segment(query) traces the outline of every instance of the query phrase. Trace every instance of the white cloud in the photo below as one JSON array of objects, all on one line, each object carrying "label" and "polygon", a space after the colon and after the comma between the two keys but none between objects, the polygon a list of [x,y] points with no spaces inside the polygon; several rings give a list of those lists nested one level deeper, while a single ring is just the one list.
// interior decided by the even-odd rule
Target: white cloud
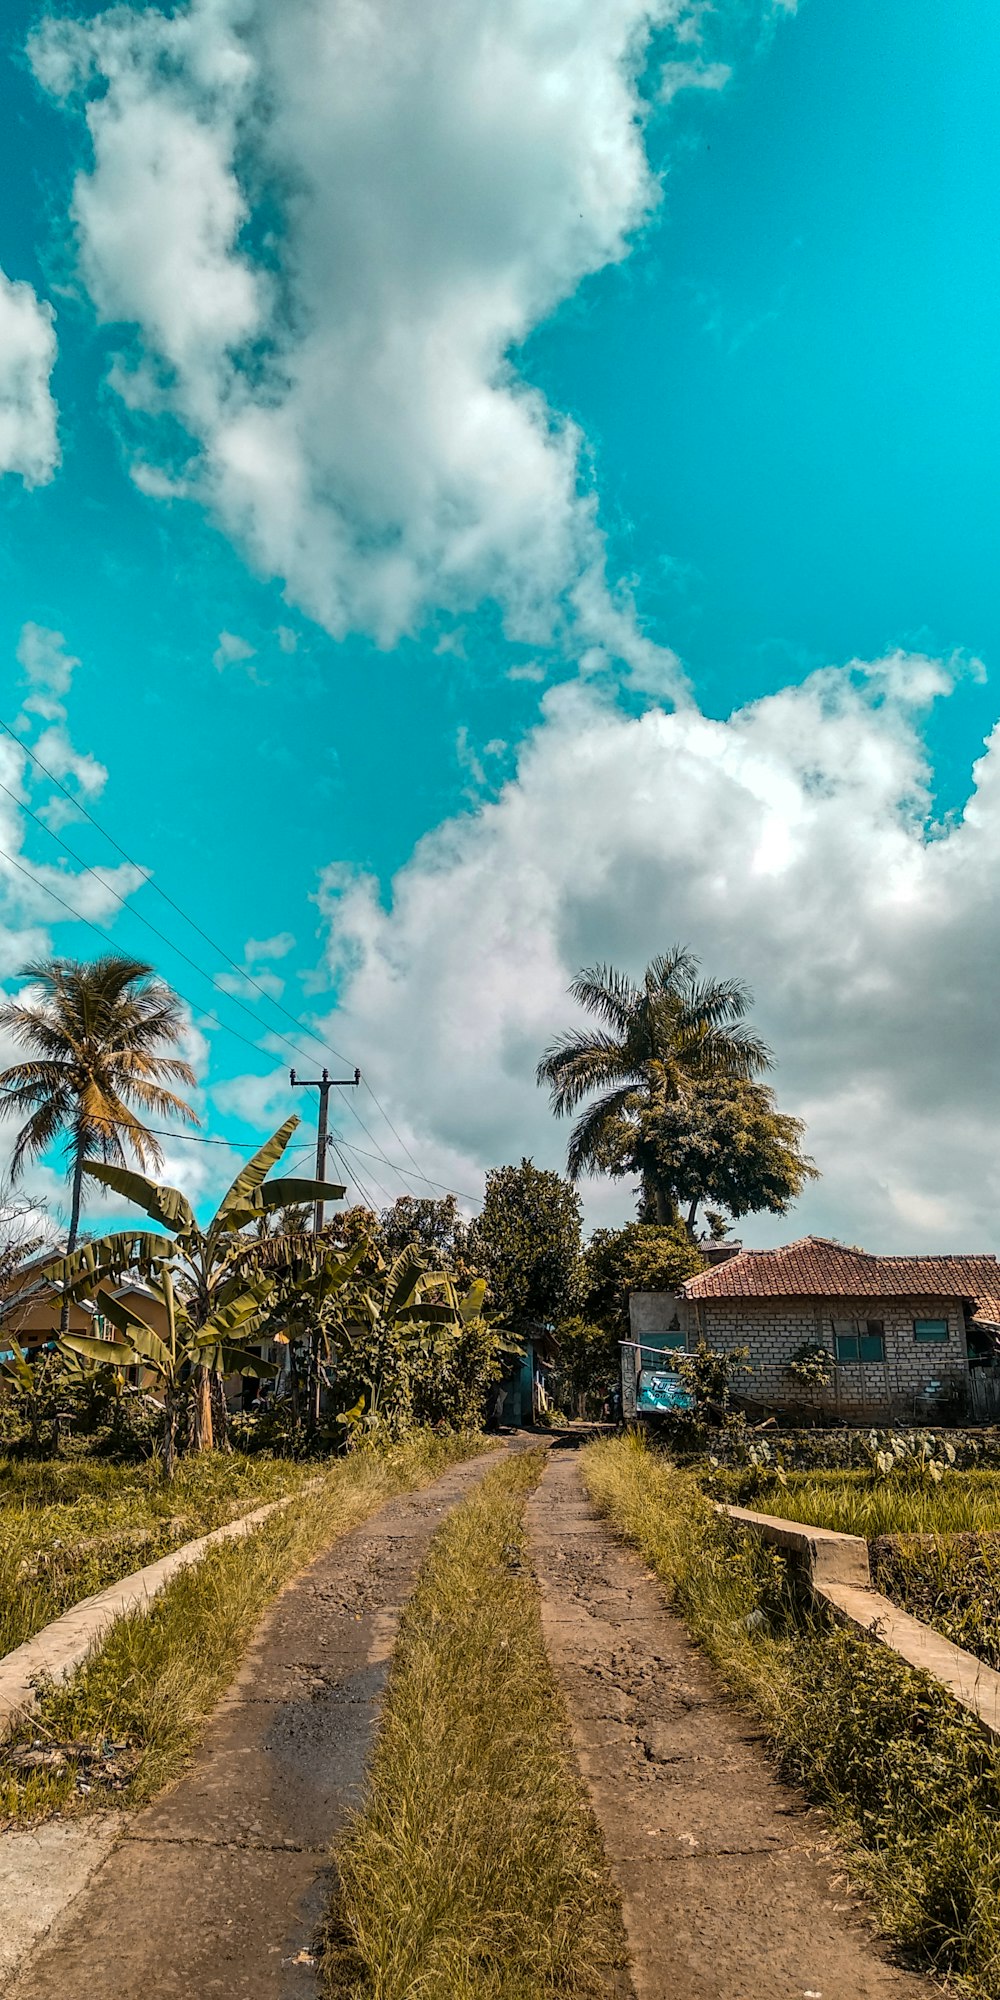
[{"label": "white cloud", "polygon": [[295,935],[286,930],[264,939],[248,938],[245,945],[245,962],[249,967],[260,961],[285,958],[294,947],[296,942]]},{"label": "white cloud", "polygon": [[57,347],[52,307],[38,298],[30,283],[12,280],[0,269],[0,474],[17,473],[29,488],[50,481],[59,462],[56,408],[49,385]]},{"label": "white cloud", "polygon": [[[627,587],[610,587],[581,433],[519,375],[511,353],[587,275],[623,258],[660,196],[643,147],[647,106],[637,86],[655,31],[674,28],[676,40],[658,54],[669,96],[683,80],[717,89],[725,76],[698,48],[702,6],[687,0],[441,0],[431,9],[396,0],[346,7],[337,0],[194,0],[173,12],[118,7],[87,22],[50,18],[31,41],[35,73],[56,97],[85,94],[93,163],[77,177],[73,202],[81,271],[101,319],[136,329],[136,350],[114,368],[112,382],[141,429],[135,476],[147,493],[197,490],[262,571],[284,578],[288,597],[337,635],[359,627],[389,645],[436,607],[453,613],[495,599],[510,635],[543,645],[562,638],[594,672],[610,657],[627,664],[636,683],[661,695],[683,685],[676,656],[642,637]],[[263,228],[261,196],[275,196],[274,225]]]},{"label": "white cloud", "polygon": [[[60,704],[69,691],[74,670],[80,665],[80,660],[67,651],[64,634],[28,621],[22,627],[17,649],[17,659],[24,671],[24,679],[34,692],[24,704],[47,717],[65,714]],[[38,695],[55,705],[46,707],[39,704]]]},{"label": "white cloud", "polygon": [[220,633],[217,647],[213,655],[213,664],[220,673],[228,666],[234,664],[244,664],[255,657],[256,649],[242,637],[224,630]]},{"label": "white cloud", "polygon": [[[743,974],[757,991],[756,1019],[777,1053],[780,1101],[804,1117],[823,1179],[790,1220],[747,1222],[749,1240],[776,1241],[811,1226],[882,1248],[995,1246],[1000,1208],[1000,1060],[995,1021],[1000,955],[995,889],[1000,853],[1000,727],[975,768],[975,788],[962,816],[934,826],[920,725],[929,703],[950,688],[958,665],[898,654],[877,663],[828,670],[736,712],[727,722],[653,709],[636,720],[578,681],[547,696],[545,720],[523,746],[518,774],[495,801],[446,823],[422,841],[395,881],[387,910],[370,880],[328,870],[322,898],[330,923],[330,970],[342,1002],[329,1023],[330,1040],[354,1053],[428,1175],[474,1190],[485,1166],[529,1152],[558,1165],[567,1138],[532,1079],[541,1050],[574,1016],[565,990],[578,967],[606,959],[635,972],[674,940],[690,943],[710,972]],[[592,1213],[625,1212],[628,1192],[601,1190]]]}]

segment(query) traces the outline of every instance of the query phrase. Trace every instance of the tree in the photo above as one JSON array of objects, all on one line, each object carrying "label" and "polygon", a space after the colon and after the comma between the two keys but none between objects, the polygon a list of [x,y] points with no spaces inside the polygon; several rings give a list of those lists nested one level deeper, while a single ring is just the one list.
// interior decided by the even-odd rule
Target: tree
[{"label": "tree", "polygon": [[[341,1198],[344,1187],[297,1178],[266,1180],[300,1121],[291,1116],[242,1169],[206,1228],[201,1228],[183,1192],[114,1164],[87,1160],[85,1172],[141,1208],[163,1233],[129,1231],[107,1235],[48,1265],[44,1274],[71,1296],[92,1296],[96,1307],[121,1334],[121,1354],[88,1337],[63,1333],[62,1346],[87,1358],[148,1367],[162,1380],[166,1401],[165,1460],[172,1467],[178,1399],[189,1382],[194,1388],[193,1442],[196,1450],[213,1447],[210,1379],[212,1372],[274,1373],[247,1351],[245,1343],[257,1336],[275,1281],[275,1265],[300,1239],[243,1235],[272,1210]],[[165,1342],[130,1308],[125,1308],[102,1287],[131,1267],[140,1269],[165,1309],[168,1334]]]},{"label": "tree", "polygon": [[674,1292],[685,1279],[703,1269],[703,1261],[685,1228],[678,1223],[668,1228],[634,1221],[617,1230],[595,1229],[584,1253],[582,1311],[585,1317],[607,1329],[615,1344],[630,1338],[629,1295],[634,1292]]},{"label": "tree", "polygon": [[180,1000],[147,963],[110,952],[91,963],[60,958],[30,963],[19,975],[29,982],[29,996],[0,1004],[0,1024],[31,1057],[0,1073],[0,1113],[28,1115],[17,1136],[11,1161],[12,1176],[17,1180],[26,1161],[38,1158],[52,1143],[64,1137],[71,1182],[71,1205],[67,1249],[72,1252],[77,1244],[84,1178],[91,1156],[125,1165],[128,1148],[143,1167],[160,1165],[161,1147],[142,1119],[175,1117],[194,1125],[199,1122],[189,1103],[166,1086],[171,1083],[194,1086],[195,1076],[187,1061],[161,1052],[179,1046],[184,1028]]},{"label": "tree", "polygon": [[678,947],[651,962],[639,987],[613,968],[601,966],[581,973],[570,989],[575,999],[605,1024],[598,1030],[565,1034],[549,1048],[538,1067],[538,1082],[549,1084],[556,1115],[571,1113],[598,1091],[576,1122],[567,1155],[572,1179],[587,1171],[640,1176],[644,1219],[664,1226],[678,1223],[683,1208],[692,1235],[699,1205],[714,1200],[738,1215],[763,1206],[782,1213],[815,1170],[800,1152],[801,1123],[778,1112],[771,1092],[757,1079],[772,1065],[771,1053],[744,1021],[752,998],[740,980],[700,980],[698,961],[688,949]]},{"label": "tree", "polygon": [[503,1166],[488,1172],[482,1212],[470,1227],[468,1243],[471,1262],[487,1278],[490,1308],[516,1334],[555,1324],[574,1311],[579,1291],[581,1243],[581,1204],[574,1188],[555,1171],[537,1169],[529,1158],[516,1165]]},{"label": "tree", "polygon": [[418,1247],[431,1263],[447,1269],[461,1279],[471,1280],[474,1274],[469,1265],[469,1225],[460,1212],[454,1194],[439,1198],[400,1197],[379,1216],[375,1237],[379,1250],[390,1260],[410,1245]]},{"label": "tree", "polygon": [[603,1151],[610,1171],[620,1174],[641,1173],[644,1187],[651,1181],[669,1188],[676,1207],[684,1213],[686,1227],[693,1237],[699,1209],[703,1205],[714,1234],[724,1234],[723,1215],[736,1219],[752,1212],[786,1213],[807,1182],[818,1177],[813,1162],[802,1152],[803,1122],[778,1110],[772,1090],[758,1081],[726,1078],[695,1084],[686,1094],[673,1098],[658,1088],[632,1119],[625,1118],[608,1132]]}]

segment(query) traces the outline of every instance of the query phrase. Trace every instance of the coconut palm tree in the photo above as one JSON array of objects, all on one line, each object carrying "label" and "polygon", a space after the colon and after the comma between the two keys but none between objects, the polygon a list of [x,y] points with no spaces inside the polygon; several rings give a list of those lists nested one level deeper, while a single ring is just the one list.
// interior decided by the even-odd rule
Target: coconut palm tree
[{"label": "coconut palm tree", "polygon": [[[625,1152],[636,1153],[635,1139],[641,1115],[661,1101],[681,1100],[712,1081],[752,1078],[771,1067],[772,1057],[764,1042],[743,1024],[752,996],[739,980],[700,980],[698,960],[687,947],[676,946],[651,962],[638,986],[617,969],[604,965],[582,971],[569,989],[574,999],[604,1025],[600,1028],[566,1033],[550,1046],[538,1066],[537,1080],[550,1086],[552,1107],[559,1117],[571,1113],[598,1091],[576,1122],[569,1143],[567,1165],[571,1179],[600,1168],[620,1171]],[[645,1149],[640,1154],[647,1213],[663,1224],[677,1219],[676,1195]]]},{"label": "coconut palm tree", "polygon": [[179,998],[147,963],[112,952],[90,962],[58,958],[28,964],[19,976],[29,982],[27,995],[0,1004],[0,1031],[6,1031],[29,1056],[0,1073],[0,1115],[27,1115],[16,1138],[10,1172],[16,1180],[26,1162],[37,1158],[53,1143],[64,1138],[71,1185],[68,1251],[77,1243],[86,1160],[90,1157],[126,1165],[128,1148],[142,1166],[159,1166],[163,1152],[143,1118],[179,1118],[192,1125],[199,1122],[189,1103],[167,1086],[177,1082],[192,1088],[196,1080],[189,1063],[167,1052],[182,1041],[183,1021]]}]

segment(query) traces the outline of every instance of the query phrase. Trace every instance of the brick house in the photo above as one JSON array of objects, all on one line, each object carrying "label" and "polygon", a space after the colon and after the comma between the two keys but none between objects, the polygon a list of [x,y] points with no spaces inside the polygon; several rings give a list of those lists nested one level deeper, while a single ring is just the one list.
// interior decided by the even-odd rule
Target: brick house
[{"label": "brick house", "polygon": [[[946,1400],[978,1414],[993,1414],[992,1371],[978,1364],[992,1362],[1000,1347],[1000,1264],[993,1255],[928,1257],[880,1256],[814,1236],[775,1250],[738,1250],[683,1283],[676,1294],[633,1294],[630,1303],[633,1348],[623,1351],[623,1407],[627,1415],[642,1405],[642,1372],[669,1366],[669,1353],[704,1342],[714,1348],[748,1347],[751,1370],[734,1384],[743,1402],[761,1406],[810,1405],[845,1417],[920,1418]],[[829,1356],[828,1387],[803,1389],[787,1371],[794,1354],[805,1346],[821,1346]]]}]

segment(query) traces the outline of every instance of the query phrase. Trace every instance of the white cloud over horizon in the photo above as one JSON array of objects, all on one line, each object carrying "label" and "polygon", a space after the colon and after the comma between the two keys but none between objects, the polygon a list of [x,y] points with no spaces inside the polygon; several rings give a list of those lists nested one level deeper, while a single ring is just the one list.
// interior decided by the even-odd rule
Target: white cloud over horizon
[{"label": "white cloud over horizon", "polygon": [[[387,908],[370,879],[331,868],[320,898],[330,926],[330,972],[342,998],[328,1025],[332,1042],[356,1051],[385,1107],[430,1176],[475,1191],[484,1167],[524,1153],[560,1165],[567,1136],[533,1081],[542,1048],[574,1018],[566,987],[579,966],[607,959],[637,974],[654,953],[679,940],[695,948],[708,972],[744,975],[756,991],[755,1020],[776,1052],[779,1102],[802,1117],[823,1178],[787,1219],[749,1218],[741,1227],[748,1241],[771,1243],[814,1229],[885,1250],[998,1248],[1000,1059],[994,1025],[1000,954],[994,887],[1000,848],[1000,724],[985,746],[964,813],[935,827],[922,725],[930,702],[946,697],[962,664],[900,654],[823,671],[715,722],[690,709],[631,717],[594,689],[570,683],[547,697],[544,720],[523,745],[518,772],[493,803],[448,821],[424,839],[395,879]],[[629,1212],[628,1184],[591,1190],[591,1221]]]},{"label": "white cloud over horizon", "polygon": [[[444,0],[431,12],[390,0],[346,8],[331,0],[194,0],[172,13],[121,6],[87,21],[50,17],[30,41],[35,73],[53,96],[85,107],[93,161],[77,175],[72,206],[81,275],[101,320],[122,325],[123,350],[110,379],[136,424],[135,477],[146,494],[198,496],[262,573],[283,578],[287,596],[337,637],[357,628],[389,646],[431,615],[497,602],[510,637],[569,647],[589,672],[614,659],[658,697],[684,690],[678,658],[640,632],[628,585],[609,580],[584,436],[517,371],[517,345],[591,274],[623,258],[660,199],[643,143],[650,104],[686,86],[721,88],[729,70],[704,60],[698,37],[704,8],[687,0],[519,0]],[[649,99],[638,85],[654,36],[666,37]]]}]

